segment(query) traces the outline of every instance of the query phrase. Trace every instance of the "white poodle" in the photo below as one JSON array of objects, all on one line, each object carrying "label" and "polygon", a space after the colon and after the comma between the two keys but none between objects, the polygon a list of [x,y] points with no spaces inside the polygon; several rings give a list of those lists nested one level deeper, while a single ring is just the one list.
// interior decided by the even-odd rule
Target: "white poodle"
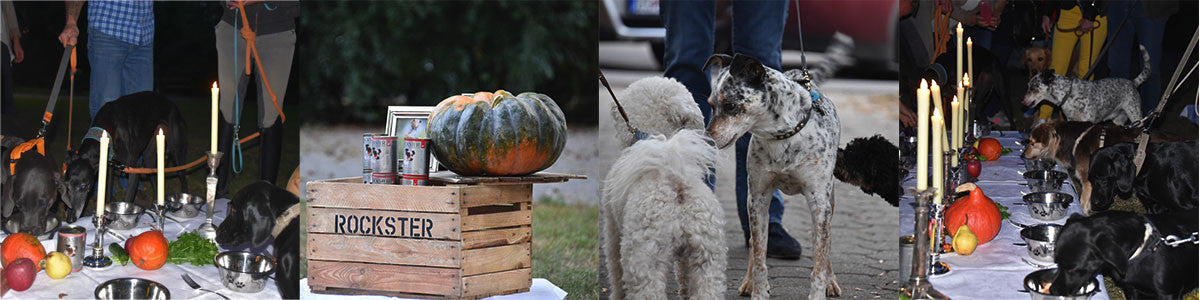
[{"label": "white poodle", "polygon": [[674,80],[660,77],[650,77],[633,83],[618,95],[634,128],[646,135],[640,142],[614,108],[618,140],[626,147],[611,168],[604,183],[604,194],[601,209],[601,229],[605,235],[604,246],[611,289],[610,299],[657,299],[666,297],[667,271],[674,264],[681,299],[722,299],[725,290],[726,248],[723,230],[723,211],[715,195],[705,182],[711,172],[717,153],[712,141],[704,132],[701,113],[684,86]]}]

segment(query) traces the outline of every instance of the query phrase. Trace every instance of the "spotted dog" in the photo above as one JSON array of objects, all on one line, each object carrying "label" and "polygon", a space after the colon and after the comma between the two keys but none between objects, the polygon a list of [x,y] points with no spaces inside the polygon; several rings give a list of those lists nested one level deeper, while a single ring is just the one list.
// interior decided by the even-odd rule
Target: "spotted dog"
[{"label": "spotted dog", "polygon": [[1123,125],[1141,119],[1140,98],[1137,88],[1147,79],[1151,71],[1149,67],[1149,56],[1144,46],[1140,46],[1144,65],[1142,72],[1132,80],[1121,78],[1109,78],[1092,81],[1057,75],[1051,70],[1044,71],[1032,77],[1029,82],[1029,88],[1022,103],[1027,106],[1035,105],[1044,101],[1060,107],[1064,117],[1071,121],[1081,121],[1094,122],[1111,121],[1116,124]]},{"label": "spotted dog", "polygon": [[706,64],[705,69],[714,64],[720,67],[709,102],[713,109],[712,119],[707,129],[718,148],[731,146],[737,138],[748,132],[753,134],[746,168],[752,171],[748,180],[750,197],[748,212],[751,231],[750,243],[751,249],[748,270],[738,291],[743,295],[752,295],[752,299],[768,299],[770,286],[767,275],[766,254],[767,214],[772,191],[778,189],[789,195],[801,195],[812,209],[812,216],[817,229],[813,231],[814,248],[810,299],[822,299],[827,296],[837,296],[841,293],[829,260],[831,246],[830,231],[833,208],[833,174],[837,158],[840,126],[836,110],[832,102],[818,92],[806,88],[795,71],[790,75],[765,67],[754,57],[738,54],[732,57],[725,55],[713,55]]}]

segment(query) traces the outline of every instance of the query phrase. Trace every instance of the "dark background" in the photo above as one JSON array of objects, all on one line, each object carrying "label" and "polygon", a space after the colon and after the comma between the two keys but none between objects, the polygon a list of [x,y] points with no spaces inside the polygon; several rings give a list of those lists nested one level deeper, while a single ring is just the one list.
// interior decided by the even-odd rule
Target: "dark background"
[{"label": "dark background", "polygon": [[306,102],[302,109],[306,122],[383,124],[387,105],[433,106],[449,96],[462,93],[503,89],[516,93],[534,91],[549,95],[562,109],[570,123],[595,124],[598,112],[596,103],[597,69],[597,3],[590,1],[541,1],[423,2],[306,2],[300,26],[298,57],[304,58],[297,66],[300,78],[296,83]]}]

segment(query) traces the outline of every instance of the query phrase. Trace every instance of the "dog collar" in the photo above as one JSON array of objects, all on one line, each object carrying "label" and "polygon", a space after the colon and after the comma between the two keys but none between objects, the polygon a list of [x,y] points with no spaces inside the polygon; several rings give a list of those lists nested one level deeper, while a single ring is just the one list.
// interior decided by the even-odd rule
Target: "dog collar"
[{"label": "dog collar", "polygon": [[271,233],[273,237],[277,238],[288,224],[292,220],[298,217],[300,213],[301,207],[298,203],[292,205],[275,219],[275,225]]},{"label": "dog collar", "polygon": [[1144,250],[1150,246],[1149,243],[1153,240],[1155,240],[1150,237],[1154,234],[1154,230],[1152,226],[1149,222],[1143,224],[1145,228],[1143,240],[1141,244],[1130,257],[1128,260],[1131,261],[1140,255]]},{"label": "dog collar", "polygon": [[9,167],[10,175],[15,175],[15,167],[16,163],[21,157],[23,153],[36,148],[38,153],[44,156],[45,154],[44,138],[36,138],[20,144],[12,150],[10,154]]},{"label": "dog collar", "polygon": [[[81,147],[83,142],[90,139],[95,140],[99,142],[102,135],[106,130],[100,127],[90,127],[82,139],[80,145]],[[115,157],[115,153],[113,150],[115,146],[114,143],[109,143],[109,159],[110,161]]]},{"label": "dog collar", "polygon": [[[776,135],[771,138],[774,140],[781,140],[789,138],[793,136],[803,129],[811,118],[813,109],[817,106],[817,101],[820,100],[820,94],[810,89],[809,91],[812,101],[812,102],[804,117],[794,128],[787,132],[780,135]],[[818,112],[823,113],[818,107]]]}]

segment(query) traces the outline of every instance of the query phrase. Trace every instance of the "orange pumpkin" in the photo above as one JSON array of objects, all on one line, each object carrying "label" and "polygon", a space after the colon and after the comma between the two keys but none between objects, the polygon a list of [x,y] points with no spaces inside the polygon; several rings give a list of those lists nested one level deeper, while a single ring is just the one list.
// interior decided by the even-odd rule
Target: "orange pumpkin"
[{"label": "orange pumpkin", "polygon": [[978,244],[984,244],[992,240],[1000,230],[1001,222],[1001,214],[993,201],[989,198],[973,183],[968,183],[958,186],[955,191],[970,190],[970,194],[957,200],[945,209],[944,220],[947,229],[956,229],[965,224],[978,237]]},{"label": "orange pumpkin", "polygon": [[992,138],[983,138],[978,141],[978,149],[981,155],[987,158],[988,161],[996,160],[1001,156],[1003,149],[1000,143],[996,139]]},{"label": "orange pumpkin", "polygon": [[29,258],[40,272],[42,267],[40,263],[45,257],[46,251],[39,240],[33,236],[27,233],[15,233],[5,238],[0,244],[0,257],[4,267],[6,267],[13,261],[20,258]]},{"label": "orange pumpkin", "polygon": [[155,270],[161,268],[167,260],[168,256],[169,243],[160,230],[154,230],[145,232],[126,241],[125,249],[128,253],[133,264],[142,269],[147,270]]}]

